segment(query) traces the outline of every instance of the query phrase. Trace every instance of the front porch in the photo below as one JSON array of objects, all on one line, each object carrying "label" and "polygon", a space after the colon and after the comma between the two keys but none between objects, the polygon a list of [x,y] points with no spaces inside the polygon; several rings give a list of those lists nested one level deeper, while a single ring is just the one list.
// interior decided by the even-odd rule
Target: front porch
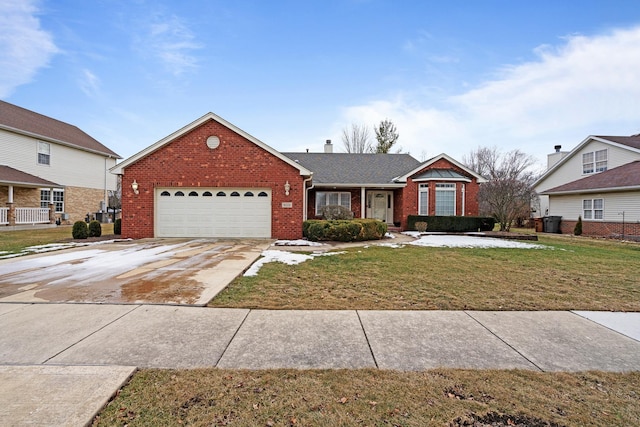
[{"label": "front porch", "polygon": [[52,211],[50,208],[38,208],[22,207],[23,208],[14,207],[12,202],[9,207],[0,208],[0,225],[5,226],[31,225],[42,224],[52,224],[56,222]]},{"label": "front porch", "polygon": [[[56,202],[54,198],[54,190],[63,187],[58,184],[4,165],[0,165],[0,227],[32,226],[40,224],[56,224]],[[43,202],[43,193],[46,197]]]},{"label": "front porch", "polygon": [[335,187],[317,187],[309,191],[308,198],[307,219],[321,219],[321,207],[331,205],[340,205],[350,210],[355,218],[370,218],[377,219],[386,223],[390,226],[400,226],[402,213],[398,202],[402,199],[401,190],[396,184],[388,187]]}]

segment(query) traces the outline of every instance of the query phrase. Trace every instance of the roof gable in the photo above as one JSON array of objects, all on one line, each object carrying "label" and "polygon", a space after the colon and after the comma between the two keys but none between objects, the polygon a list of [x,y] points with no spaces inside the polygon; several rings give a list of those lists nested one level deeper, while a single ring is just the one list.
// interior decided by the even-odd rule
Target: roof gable
[{"label": "roof gable", "polygon": [[418,166],[401,176],[397,177],[396,181],[402,182],[406,182],[407,179],[420,172],[432,165],[436,162],[443,159],[465,172],[476,179],[478,183],[482,183],[487,181],[486,179],[474,171],[459,162],[446,154],[443,153],[424,162],[419,164]]},{"label": "roof gable", "polygon": [[640,189],[640,161],[634,161],[624,165],[590,176],[547,190],[541,193],[545,195],[550,194],[563,194],[607,191],[618,191],[626,189]]},{"label": "roof gable", "polygon": [[636,153],[640,153],[640,134],[636,135],[630,136],[600,136],[590,135],[563,157],[554,165],[542,174],[534,184],[533,186],[536,187],[566,163],[591,142],[596,141],[613,146],[628,150]]},{"label": "roof gable", "polygon": [[357,185],[392,185],[397,184],[394,179],[408,170],[415,168],[420,162],[408,154],[345,153],[304,153],[291,152],[283,154],[298,163],[313,171],[313,180],[315,184],[328,184],[339,185],[344,184]]},{"label": "roof gable", "polygon": [[300,175],[311,175],[310,171],[304,167],[256,138],[213,113],[209,112],[198,119],[169,135],[123,161],[109,170],[114,174],[122,174],[124,168],[139,161],[152,153],[169,144],[178,138],[190,132],[208,121],[212,120],[218,123],[234,132],[300,171]]},{"label": "roof gable", "polygon": [[13,132],[48,141],[115,158],[120,158],[120,156],[77,127],[72,125],[0,100],[0,128]]}]

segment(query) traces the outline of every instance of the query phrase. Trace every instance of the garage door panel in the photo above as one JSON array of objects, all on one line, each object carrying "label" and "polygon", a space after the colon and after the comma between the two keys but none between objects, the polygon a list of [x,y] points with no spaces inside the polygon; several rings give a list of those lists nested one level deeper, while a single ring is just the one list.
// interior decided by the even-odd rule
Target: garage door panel
[{"label": "garage door panel", "polygon": [[[185,189],[165,188],[156,190],[156,237],[271,237],[271,193],[269,189],[256,188],[244,189],[229,188]],[[179,190],[186,196],[174,196]],[[202,196],[206,191],[210,192],[213,196]],[[188,196],[192,192],[196,192],[197,196]],[[235,192],[239,196],[230,196]],[[259,198],[258,194],[267,195]],[[164,197],[160,194],[170,194]]]}]

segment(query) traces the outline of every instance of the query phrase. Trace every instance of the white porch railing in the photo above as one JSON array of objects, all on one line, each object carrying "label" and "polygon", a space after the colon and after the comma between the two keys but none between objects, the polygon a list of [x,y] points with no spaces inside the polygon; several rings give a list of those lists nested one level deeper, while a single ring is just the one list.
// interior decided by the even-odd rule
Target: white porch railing
[{"label": "white porch railing", "polygon": [[16,224],[33,224],[48,223],[50,222],[49,215],[49,209],[45,208],[15,208]]},{"label": "white porch railing", "polygon": [[0,208],[0,225],[4,225],[9,224],[8,217],[9,208]]}]

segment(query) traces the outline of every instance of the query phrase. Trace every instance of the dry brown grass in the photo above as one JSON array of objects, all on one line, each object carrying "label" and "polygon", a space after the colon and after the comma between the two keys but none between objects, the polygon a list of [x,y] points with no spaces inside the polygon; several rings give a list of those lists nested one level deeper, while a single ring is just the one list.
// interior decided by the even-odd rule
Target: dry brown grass
[{"label": "dry brown grass", "polygon": [[[72,240],[72,226],[68,225],[64,225],[53,228],[35,228],[27,230],[11,231],[0,231],[0,251],[15,253],[19,252],[23,249],[30,246],[40,245],[58,242]],[[101,224],[103,236],[113,234],[113,224]]]},{"label": "dry brown grass", "polygon": [[530,420],[529,426],[551,424],[534,424],[535,420],[569,426],[625,426],[640,425],[640,373],[538,373],[527,371],[491,371],[437,370],[416,373],[370,370],[303,371],[287,370],[253,371],[213,370],[184,371],[148,370],[139,372],[99,416],[93,426],[127,425],[132,426],[169,425],[209,426],[218,425],[247,426],[343,426],[364,425],[428,426],[459,425],[464,421],[494,413],[506,415],[505,419],[524,418]]},{"label": "dry brown grass", "polygon": [[319,258],[295,266],[273,263],[265,265],[256,277],[240,277],[211,302],[209,306],[275,309],[295,309],[460,310],[587,310],[640,311],[640,244],[570,237],[542,236],[540,242],[552,249],[539,250],[523,249],[484,249],[405,247],[400,249],[377,247],[348,249],[346,254]]}]

